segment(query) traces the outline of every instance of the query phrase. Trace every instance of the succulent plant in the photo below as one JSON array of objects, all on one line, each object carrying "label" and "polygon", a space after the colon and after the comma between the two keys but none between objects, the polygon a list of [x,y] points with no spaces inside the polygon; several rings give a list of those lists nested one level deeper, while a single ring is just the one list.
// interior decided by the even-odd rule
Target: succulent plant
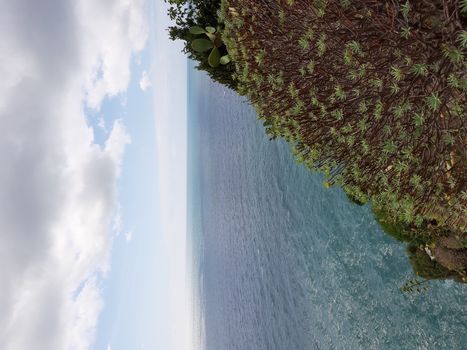
[{"label": "succulent plant", "polygon": [[228,64],[231,60],[229,54],[221,56],[220,47],[224,46],[224,41],[223,43],[221,32],[219,26],[217,29],[213,27],[209,26],[203,28],[198,26],[194,26],[189,29],[191,34],[196,35],[205,35],[209,39],[203,38],[197,38],[193,40],[191,45],[193,49],[197,52],[202,53],[210,51],[208,58],[208,62],[210,66],[214,68],[219,66],[220,64],[224,65]]}]

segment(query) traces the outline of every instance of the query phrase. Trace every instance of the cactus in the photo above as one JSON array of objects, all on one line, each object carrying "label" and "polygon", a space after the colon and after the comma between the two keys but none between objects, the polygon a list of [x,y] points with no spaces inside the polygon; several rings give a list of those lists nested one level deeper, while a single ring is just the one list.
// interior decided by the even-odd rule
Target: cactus
[{"label": "cactus", "polygon": [[192,43],[192,47],[195,51],[200,52],[205,52],[213,48],[214,46],[212,42],[206,39],[204,39],[198,38],[200,39],[195,39]]},{"label": "cactus", "polygon": [[214,27],[208,26],[205,28],[208,33],[214,34],[216,31],[216,29]]},{"label": "cactus", "polygon": [[217,47],[214,47],[211,51],[209,56],[208,58],[208,62],[211,67],[215,67],[219,66],[220,62],[220,58],[221,58],[219,50]]},{"label": "cactus", "polygon": [[190,33],[195,35],[204,34],[206,32],[205,29],[202,28],[198,26],[194,26],[189,29]]},{"label": "cactus", "polygon": [[214,68],[219,66],[220,64],[225,65],[231,62],[230,56],[228,54],[221,57],[220,47],[225,46],[222,37],[221,32],[219,26],[217,29],[211,26],[208,26],[204,28],[198,26],[194,26],[189,29],[191,34],[196,35],[206,35],[208,39],[202,38],[198,38],[194,39],[191,45],[194,51],[202,53],[210,51],[208,57],[208,62],[210,66]]},{"label": "cactus", "polygon": [[220,60],[220,64],[225,65],[231,62],[231,59],[229,55],[225,55],[221,57]]}]

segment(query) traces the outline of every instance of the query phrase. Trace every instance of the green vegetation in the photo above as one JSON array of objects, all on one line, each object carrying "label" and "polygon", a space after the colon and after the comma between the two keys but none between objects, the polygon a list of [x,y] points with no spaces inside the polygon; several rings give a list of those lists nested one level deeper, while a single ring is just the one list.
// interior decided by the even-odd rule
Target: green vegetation
[{"label": "green vegetation", "polygon": [[[221,0],[164,0],[170,5],[168,13],[171,19],[175,22],[174,26],[169,27],[169,35],[172,40],[181,40],[185,43],[183,51],[187,54],[189,58],[198,62],[197,69],[206,71],[212,79],[235,90],[237,86],[237,84],[233,77],[235,70],[235,65],[227,57],[228,54],[227,49],[222,40],[222,36],[223,24],[218,21],[218,13],[221,4]],[[204,39],[205,46],[207,41],[211,41],[214,45],[208,49],[204,50],[199,45],[203,36],[207,36],[209,40]],[[216,38],[212,42],[212,34]],[[210,33],[207,28],[211,31],[213,28],[214,32]],[[220,65],[217,64],[218,57]],[[216,50],[212,50],[215,46]]]},{"label": "green vegetation", "polygon": [[220,49],[225,46],[222,40],[220,29],[220,27],[216,28],[208,26],[209,27],[202,28],[198,26],[194,26],[189,29],[191,34],[196,35],[204,35],[209,39],[201,38],[197,38],[192,41],[191,46],[194,51],[201,53],[209,52],[208,61],[209,66],[216,69],[220,65],[226,65],[231,62],[230,58],[228,54],[221,56]]},{"label": "green vegetation", "polygon": [[465,241],[467,204],[466,171],[467,43],[466,18],[459,1],[443,0],[426,2],[422,0],[377,2],[370,0],[351,1],[295,0],[268,2],[253,0],[223,0],[221,18],[225,25],[224,40],[237,69],[238,91],[251,100],[272,139],[280,136],[289,142],[297,159],[313,171],[323,172],[327,178],[324,186],[340,185],[352,201],[362,204],[370,201],[383,228],[398,239],[425,247],[432,246],[434,256],[450,256],[439,263],[465,277],[466,266],[462,263],[466,248],[444,252],[441,237],[451,237],[460,242]]},{"label": "green vegetation", "polygon": [[[445,230],[435,229],[436,222],[426,223],[421,227],[393,222],[387,217],[386,213],[373,209],[375,217],[383,230],[388,234],[397,240],[408,244],[407,251],[410,263],[414,272],[417,276],[425,279],[423,282],[427,280],[438,279],[453,279],[458,282],[467,282],[467,275],[465,269],[465,263],[461,262],[467,258],[465,244],[461,242],[460,237],[456,237],[450,232]],[[409,281],[400,289],[405,292],[411,292],[424,290],[426,285],[421,289],[417,286],[422,283],[416,278]],[[459,266],[455,266],[445,267],[450,264],[446,258],[441,257],[443,264],[435,260],[440,258],[440,250],[449,255],[447,258]],[[457,256],[459,254],[464,257]]]},{"label": "green vegetation", "polygon": [[[250,99],[271,138],[279,137],[288,141],[296,158],[311,170],[326,174],[325,187],[341,186],[351,201],[360,205],[370,202],[377,218],[384,230],[397,239],[408,243],[408,253],[415,272],[425,279],[451,278],[467,283],[467,193],[466,152],[467,64],[467,2],[463,0],[394,0],[386,1],[356,0],[222,0],[219,12],[219,1],[181,1],[194,6],[182,11],[183,6],[172,11],[178,27],[171,28],[171,37],[185,39],[187,53],[209,67],[212,77],[215,71],[230,73],[225,83]],[[195,25],[200,27],[215,26],[221,34],[223,53],[233,60],[225,65],[209,66],[208,53],[212,46],[206,45],[202,56],[195,56],[191,44],[198,34],[188,32]],[[421,284],[418,280],[405,286],[409,292]]]}]

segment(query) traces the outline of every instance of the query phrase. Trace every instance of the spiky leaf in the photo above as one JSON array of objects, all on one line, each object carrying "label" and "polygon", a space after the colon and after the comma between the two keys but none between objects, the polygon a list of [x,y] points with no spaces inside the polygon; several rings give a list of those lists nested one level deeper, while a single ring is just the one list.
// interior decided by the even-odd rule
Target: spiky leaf
[{"label": "spiky leaf", "polygon": [[467,30],[466,32],[465,30],[458,34],[458,41],[463,48],[467,48]]},{"label": "spiky leaf", "polygon": [[460,3],[460,9],[461,13],[466,14],[467,12],[467,0],[461,0]]}]

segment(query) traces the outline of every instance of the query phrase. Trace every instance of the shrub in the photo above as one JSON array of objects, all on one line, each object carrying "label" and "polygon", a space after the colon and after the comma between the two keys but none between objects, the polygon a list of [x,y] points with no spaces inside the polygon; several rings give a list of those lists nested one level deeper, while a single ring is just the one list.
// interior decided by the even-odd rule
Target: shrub
[{"label": "shrub", "polygon": [[465,13],[462,9],[464,1],[449,0],[379,1],[368,0],[352,1],[297,0],[291,1],[223,0],[221,16],[226,25],[224,39],[237,68],[238,91],[248,96],[256,108],[271,138],[282,137],[291,143],[297,158],[313,170],[323,172],[327,177],[327,185],[339,184],[361,202],[368,198],[377,210],[384,211],[393,221],[420,226],[434,218],[440,225],[459,232],[465,232],[467,204],[466,174],[467,38]]},{"label": "shrub", "polygon": [[[209,27],[218,28],[222,31],[223,25],[218,20],[218,11],[220,7],[220,0],[164,0],[171,5],[168,11],[170,17],[176,24],[168,28],[170,38],[173,40],[180,40],[184,41],[184,47],[183,51],[189,58],[198,62],[197,69],[206,71],[212,79],[235,90],[237,85],[233,77],[235,70],[234,64],[230,62],[224,65],[213,67],[209,63],[209,56],[212,51],[206,51],[200,52],[195,50],[192,45],[194,40],[199,39],[199,35],[190,32],[190,28],[197,26],[202,28]],[[221,57],[228,54],[225,45],[221,45],[218,49]]]}]

